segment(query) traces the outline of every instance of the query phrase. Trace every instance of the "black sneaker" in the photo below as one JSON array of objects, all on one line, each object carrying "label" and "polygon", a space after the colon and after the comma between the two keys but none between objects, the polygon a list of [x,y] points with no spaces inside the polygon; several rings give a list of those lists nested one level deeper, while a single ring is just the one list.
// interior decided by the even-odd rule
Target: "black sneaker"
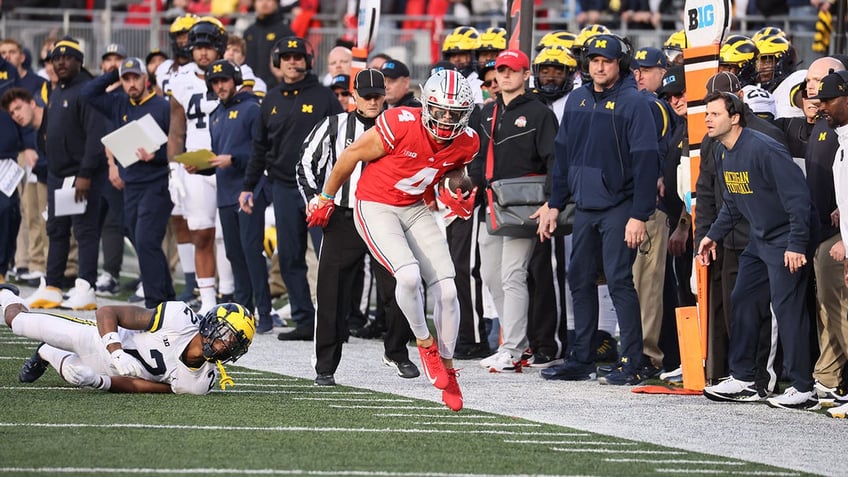
[{"label": "black sneaker", "polygon": [[646,381],[640,374],[631,372],[626,367],[620,366],[605,376],[598,378],[599,384],[606,385],[633,386],[642,384]]},{"label": "black sneaker", "polygon": [[410,360],[400,361],[394,361],[384,355],[382,359],[384,365],[395,369],[398,376],[407,379],[415,378],[420,376],[420,370]]},{"label": "black sneaker", "polygon": [[596,379],[597,375],[596,369],[593,364],[580,363],[574,360],[567,360],[564,364],[550,367],[541,370],[540,374],[544,379],[551,380],[583,381]]},{"label": "black sneaker", "polygon": [[295,329],[289,332],[283,332],[278,334],[278,339],[284,341],[312,341],[314,338],[314,327],[311,325],[297,325]]},{"label": "black sneaker", "polygon": [[664,369],[657,367],[650,363],[649,364],[644,365],[639,373],[645,380],[659,378],[660,374],[664,373]]},{"label": "black sneaker", "polygon": [[351,335],[364,339],[383,339],[386,333],[386,328],[384,324],[379,324],[375,321],[371,320],[363,326],[358,329],[351,331]]},{"label": "black sneaker", "polygon": [[319,374],[314,381],[314,386],[334,386],[336,385],[333,374]]},{"label": "black sneaker", "polygon": [[455,349],[454,354],[454,359],[460,360],[479,359],[485,358],[491,355],[492,353],[487,343],[474,343],[472,344],[458,344]]},{"label": "black sneaker", "polygon": [[556,358],[540,352],[534,352],[532,356],[532,360],[528,360],[528,367],[535,368],[549,368],[553,366],[559,365],[564,363],[564,359],[560,358]]},{"label": "black sneaker", "polygon": [[34,354],[25,362],[19,374],[19,381],[23,383],[32,383],[39,379],[44,373],[49,366],[48,362],[39,356],[38,351],[44,343],[40,343]]},{"label": "black sneaker", "polygon": [[607,331],[599,330],[593,335],[592,346],[595,351],[595,362],[615,362],[618,360],[619,356],[617,348],[617,340],[611,336]]}]

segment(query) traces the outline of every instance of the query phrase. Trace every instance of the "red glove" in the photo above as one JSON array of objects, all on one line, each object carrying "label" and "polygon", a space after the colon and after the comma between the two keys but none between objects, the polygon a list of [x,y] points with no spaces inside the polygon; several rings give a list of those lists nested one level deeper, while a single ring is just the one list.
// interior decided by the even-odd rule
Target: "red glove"
[{"label": "red glove", "polygon": [[463,199],[461,189],[457,188],[455,192],[455,198],[444,186],[440,185],[439,188],[439,199],[454,213],[459,217],[463,219],[467,219],[471,217],[473,213],[477,187],[474,187],[467,198]]},{"label": "red glove", "polygon": [[306,218],[308,227],[318,226],[323,228],[327,225],[335,207],[334,201],[323,198],[319,195],[312,198],[309,203],[306,210],[307,216]]}]

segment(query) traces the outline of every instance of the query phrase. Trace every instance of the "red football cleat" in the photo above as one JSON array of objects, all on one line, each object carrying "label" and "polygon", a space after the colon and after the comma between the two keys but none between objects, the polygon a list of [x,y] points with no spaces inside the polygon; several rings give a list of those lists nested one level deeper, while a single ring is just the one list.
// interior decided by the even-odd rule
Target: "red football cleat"
[{"label": "red football cleat", "polygon": [[463,406],[463,399],[461,391],[458,385],[457,379],[458,373],[456,369],[452,368],[446,370],[448,377],[448,385],[442,392],[442,399],[446,406],[453,411],[457,412],[461,410]]},{"label": "red football cleat", "polygon": [[436,388],[444,390],[448,386],[449,382],[448,374],[441,359],[437,343],[435,341],[428,347],[417,346],[419,351],[425,375]]}]

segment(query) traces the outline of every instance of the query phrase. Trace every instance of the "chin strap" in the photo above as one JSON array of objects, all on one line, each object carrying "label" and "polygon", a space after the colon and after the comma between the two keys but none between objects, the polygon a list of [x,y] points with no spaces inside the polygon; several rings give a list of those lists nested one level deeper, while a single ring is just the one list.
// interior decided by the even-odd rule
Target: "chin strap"
[{"label": "chin strap", "polygon": [[228,376],[222,363],[220,360],[216,360],[216,364],[221,375],[219,382],[222,390],[226,390],[227,387],[234,387],[235,384],[233,379],[229,376]]}]

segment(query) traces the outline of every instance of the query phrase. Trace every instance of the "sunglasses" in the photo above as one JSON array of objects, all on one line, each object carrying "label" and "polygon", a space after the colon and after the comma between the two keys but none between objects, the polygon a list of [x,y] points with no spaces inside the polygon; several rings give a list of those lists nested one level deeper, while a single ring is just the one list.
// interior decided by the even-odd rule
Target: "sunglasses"
[{"label": "sunglasses", "polygon": [[336,93],[335,93],[337,97],[341,96],[342,97],[349,97],[353,94],[348,91],[336,91]]},{"label": "sunglasses", "polygon": [[300,54],[292,53],[284,53],[279,57],[284,61],[297,60],[301,60],[305,59],[304,55]]},{"label": "sunglasses", "polygon": [[492,79],[489,80],[483,81],[483,86],[488,87],[486,88],[491,87],[492,83],[496,84],[498,80]]}]

